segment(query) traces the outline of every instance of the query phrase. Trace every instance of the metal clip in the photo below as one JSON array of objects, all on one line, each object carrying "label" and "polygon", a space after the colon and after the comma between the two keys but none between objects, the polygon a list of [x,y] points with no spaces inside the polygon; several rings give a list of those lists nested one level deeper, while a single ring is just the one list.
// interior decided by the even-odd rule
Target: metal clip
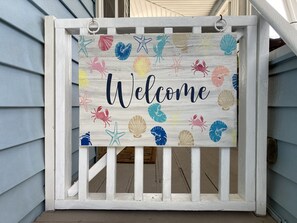
[{"label": "metal clip", "polygon": [[[227,23],[225,19],[223,19],[223,17],[220,13],[220,19],[218,19],[215,23],[214,27],[217,31],[222,32],[224,32],[225,31],[227,27]],[[218,28],[221,27],[223,28]]]},{"label": "metal clip", "polygon": [[99,24],[93,17],[92,20],[88,23],[87,28],[88,32],[94,35],[99,31],[100,27],[99,28]]}]

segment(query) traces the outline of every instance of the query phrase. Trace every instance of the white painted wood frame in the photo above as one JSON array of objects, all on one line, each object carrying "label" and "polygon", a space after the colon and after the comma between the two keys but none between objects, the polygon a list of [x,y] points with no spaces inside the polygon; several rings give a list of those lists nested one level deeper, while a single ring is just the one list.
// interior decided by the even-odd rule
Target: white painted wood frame
[{"label": "white painted wood frame", "polygon": [[45,64],[44,87],[45,101],[45,107],[44,111],[45,121],[45,158],[45,210],[54,210],[55,190],[55,78],[54,80],[55,54],[54,44],[55,38],[55,32],[54,23],[55,17],[51,16],[47,16],[45,19],[45,56],[44,60]]},{"label": "white painted wood frame", "polygon": [[257,116],[257,135],[256,146],[257,150],[256,157],[256,214],[262,216],[266,215],[266,203],[267,173],[267,165],[266,161],[267,153],[267,127],[268,101],[268,88],[269,68],[267,65],[269,62],[269,25],[261,15],[252,7],[252,12],[254,15],[258,15],[258,29],[257,36],[258,34],[257,51]]},{"label": "white painted wood frame", "polygon": [[55,139],[56,137],[55,146],[55,156],[56,176],[55,199],[57,200],[61,199],[64,200],[67,196],[67,191],[71,184],[71,179],[72,175],[71,171],[72,151],[71,139],[72,121],[72,79],[71,62],[72,38],[65,28],[56,28],[55,33],[55,84],[56,88],[55,93],[56,93],[55,100],[55,121],[56,125]]},{"label": "white painted wood frame", "polygon": [[[49,164],[49,171],[46,171],[46,178],[55,175],[55,203],[53,208],[53,197],[48,189],[49,194],[46,198],[50,209],[112,209],[159,210],[203,210],[256,211],[256,201],[259,209],[258,213],[262,214],[265,207],[264,197],[257,194],[256,200],[256,186],[262,194],[266,194],[266,188],[260,187],[258,178],[263,176],[263,167],[259,163],[266,163],[263,150],[264,141],[258,137],[265,135],[265,129],[261,129],[261,133],[256,131],[256,126],[260,126],[256,120],[264,116],[255,115],[260,108],[259,102],[264,100],[267,95],[266,90],[260,91],[256,84],[256,80],[265,80],[265,76],[258,77],[256,73],[263,69],[257,63],[257,16],[243,17],[232,17],[225,17],[228,24],[227,32],[235,31],[239,32],[240,54],[239,109],[239,171],[238,184],[239,194],[229,194],[230,156],[230,148],[220,148],[220,185],[218,194],[200,194],[200,148],[191,148],[192,183],[192,191],[188,194],[177,194],[171,193],[171,148],[163,147],[163,193],[157,194],[143,193],[143,148],[136,148],[134,193],[116,193],[116,155],[124,148],[116,147],[109,147],[105,156],[89,170],[88,165],[88,150],[80,147],[79,189],[75,183],[71,188],[71,65],[71,35],[80,34],[90,21],[90,19],[55,19],[55,47],[49,47],[54,44],[49,41],[46,50],[47,58],[51,58],[50,49],[55,49],[55,90],[56,94],[55,115],[55,135],[57,140],[54,145],[56,154],[55,161],[56,173]],[[117,28],[134,27],[137,34],[145,33],[145,27],[163,27],[165,33],[172,33],[175,27],[192,27],[193,33],[200,33],[203,27],[213,27],[214,23],[219,17],[186,17],[184,18],[128,18],[114,19],[108,18],[96,19],[102,28],[107,28],[107,34],[115,34]],[[88,193],[88,183],[107,163],[107,188],[106,193]],[[46,128],[53,127],[53,120],[46,117]],[[46,161],[50,162],[53,151],[46,153]],[[267,55],[264,48],[258,51],[258,55]],[[49,67],[53,65],[49,62],[45,71],[54,72]],[[258,98],[258,108],[256,103],[257,95],[257,88],[261,94]],[[54,94],[50,91],[46,91],[46,97],[52,100],[48,94]],[[256,145],[262,148],[261,152],[257,151],[256,158]],[[79,190],[79,197],[67,197],[74,196]],[[48,38],[54,33],[47,32]],[[256,175],[256,168],[261,173]],[[50,135],[45,136],[50,139]]]}]

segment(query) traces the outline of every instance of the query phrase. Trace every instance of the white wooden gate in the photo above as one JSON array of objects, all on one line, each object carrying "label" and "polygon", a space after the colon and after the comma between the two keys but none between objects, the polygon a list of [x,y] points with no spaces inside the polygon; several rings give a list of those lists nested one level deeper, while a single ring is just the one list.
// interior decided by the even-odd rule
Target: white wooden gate
[{"label": "white wooden gate", "polygon": [[[171,192],[171,164],[172,148],[163,147],[163,179],[162,194],[143,193],[143,147],[135,147],[134,193],[116,193],[116,156],[124,148],[114,147],[108,147],[107,154],[98,161],[93,167],[89,169],[89,149],[80,147],[79,154],[79,181],[71,185],[71,152],[72,94],[71,90],[72,78],[71,58],[72,52],[72,35],[87,34],[87,27],[91,19],[56,19],[48,15],[45,22],[45,113],[46,203],[46,210],[61,209],[117,209],[150,210],[217,210],[240,211],[254,211],[262,215],[266,213],[266,144],[266,120],[258,117],[267,117],[265,107],[267,92],[267,69],[256,65],[267,62],[268,49],[259,44],[259,39],[265,47],[267,36],[267,27],[261,25],[261,33],[257,27],[258,21],[257,16],[241,17],[226,17],[227,25],[225,32],[237,32],[239,43],[240,63],[239,76],[238,147],[238,194],[230,194],[230,148],[218,148],[220,156],[219,161],[219,194],[201,194],[200,189],[200,148],[191,148],[191,194],[175,194]],[[127,31],[142,34],[151,28],[161,29],[166,33],[174,33],[175,29],[185,28],[195,33],[214,31],[213,27],[219,17],[180,17],[178,18],[126,18],[116,19],[112,18],[96,19],[102,30],[106,30],[106,34],[114,34]],[[100,171],[107,165],[106,193],[88,193],[89,182]]]}]

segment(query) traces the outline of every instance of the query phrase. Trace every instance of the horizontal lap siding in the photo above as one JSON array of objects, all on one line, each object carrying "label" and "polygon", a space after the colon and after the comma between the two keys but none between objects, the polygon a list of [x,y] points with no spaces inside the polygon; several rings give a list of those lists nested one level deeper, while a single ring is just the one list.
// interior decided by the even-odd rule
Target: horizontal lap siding
[{"label": "horizontal lap siding", "polygon": [[297,154],[297,135],[296,131],[297,121],[297,90],[296,86],[297,80],[297,58],[290,51],[282,49],[277,49],[287,53],[281,53],[270,62],[269,90],[268,127],[268,136],[277,139],[278,147],[278,157],[276,163],[268,165],[268,206],[278,215],[289,223],[297,222],[297,211],[296,207],[297,201],[297,173],[296,175],[297,164],[296,160]]},{"label": "horizontal lap siding", "polygon": [[[90,17],[89,11],[93,12],[90,7],[95,3],[91,0],[80,1],[44,0],[16,0],[14,1],[0,1],[0,37],[1,41],[0,62],[0,156],[1,167],[0,172],[0,222],[32,222],[44,209],[44,66],[44,15],[53,15],[59,18]],[[78,105],[78,62],[77,39],[73,37],[73,55],[72,59],[73,77],[73,94],[72,98],[73,104],[73,137],[72,141],[73,147],[73,174],[77,176],[78,156],[77,158],[79,140]],[[96,153],[91,152],[91,161]]]}]

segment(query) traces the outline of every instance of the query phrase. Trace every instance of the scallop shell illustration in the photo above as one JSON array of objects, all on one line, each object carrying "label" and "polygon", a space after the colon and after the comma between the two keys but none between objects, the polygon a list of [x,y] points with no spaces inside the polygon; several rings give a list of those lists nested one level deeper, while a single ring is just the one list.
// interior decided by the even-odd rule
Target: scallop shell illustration
[{"label": "scallop shell illustration", "polygon": [[232,91],[228,90],[224,90],[219,94],[218,99],[218,105],[222,107],[223,110],[229,110],[232,105],[234,105],[235,99],[233,95]]},{"label": "scallop shell illustration", "polygon": [[223,132],[227,130],[228,127],[227,126],[225,123],[219,120],[215,121],[211,126],[209,131],[209,135],[210,139],[214,142],[217,142],[221,140],[222,134]]},{"label": "scallop shell illustration", "polygon": [[220,42],[220,46],[221,50],[223,50],[225,55],[231,55],[234,50],[236,49],[237,43],[236,39],[231,35],[229,34],[227,34],[223,36]]},{"label": "scallop shell illustration", "polygon": [[141,116],[137,115],[136,114],[129,122],[128,127],[129,131],[133,134],[134,138],[141,138],[141,134],[145,132],[146,130],[146,123],[144,119]]},{"label": "scallop shell illustration", "polygon": [[182,52],[186,52],[188,48],[188,40],[190,36],[189,34],[185,34],[179,33],[181,34],[176,34],[172,35],[172,39],[175,46],[181,50]]},{"label": "scallop shell illustration", "polygon": [[109,35],[101,35],[98,42],[98,46],[102,51],[106,51],[110,49],[112,45],[113,41],[113,36]]},{"label": "scallop shell illustration", "polygon": [[181,146],[193,146],[194,144],[194,140],[193,136],[191,132],[187,130],[182,130],[179,134],[179,141],[178,145]]},{"label": "scallop shell illustration", "polygon": [[161,105],[157,103],[153,104],[148,107],[148,112],[150,116],[154,121],[159,122],[161,123],[166,121],[167,119],[167,118],[166,114],[162,111],[161,110]]},{"label": "scallop shell illustration", "polygon": [[234,74],[232,77],[232,84],[234,89],[237,90],[238,90],[238,74]]},{"label": "scallop shell illustration", "polygon": [[224,81],[224,77],[230,74],[230,73],[229,69],[224,66],[218,66],[213,70],[211,78],[212,82],[216,87],[220,87],[223,83]]},{"label": "scallop shell illustration", "polygon": [[160,126],[156,126],[151,129],[151,134],[155,137],[155,141],[156,145],[165,145],[167,142],[167,135],[165,130]]}]

